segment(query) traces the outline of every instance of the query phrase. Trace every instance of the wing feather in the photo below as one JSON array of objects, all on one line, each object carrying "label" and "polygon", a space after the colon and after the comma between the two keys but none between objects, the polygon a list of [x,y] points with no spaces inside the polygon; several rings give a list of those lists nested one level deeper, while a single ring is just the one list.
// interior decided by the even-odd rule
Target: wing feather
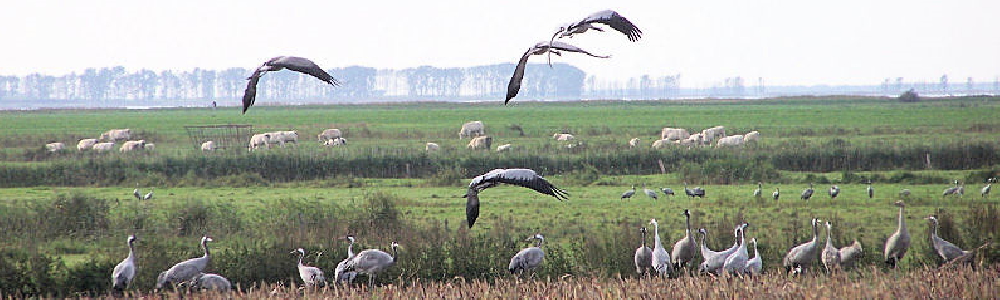
[{"label": "wing feather", "polygon": [[586,23],[601,23],[611,27],[616,30],[624,34],[630,41],[635,42],[641,37],[641,30],[630,21],[616,12],[611,10],[605,10],[592,14],[579,23],[581,24]]},{"label": "wing feather", "polygon": [[254,105],[256,93],[256,87],[260,79],[263,74],[258,68],[248,79],[248,83],[242,100],[243,107],[242,114],[244,114],[249,107]]},{"label": "wing feather", "polygon": [[313,76],[334,86],[339,86],[341,83],[335,79],[320,67],[312,61],[306,58],[290,56],[286,56],[271,63],[272,66],[276,66],[283,67],[287,69],[307,74]]},{"label": "wing feather", "polygon": [[527,63],[529,58],[534,52],[535,48],[534,47],[523,54],[519,61],[511,78],[508,85],[508,89],[505,100],[504,104],[506,105],[510,100],[518,94],[524,74]]}]

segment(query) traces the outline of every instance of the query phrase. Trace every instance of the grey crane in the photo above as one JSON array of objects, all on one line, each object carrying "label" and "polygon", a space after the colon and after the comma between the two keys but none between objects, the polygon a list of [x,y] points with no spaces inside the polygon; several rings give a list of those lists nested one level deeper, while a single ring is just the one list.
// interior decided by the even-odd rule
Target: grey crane
[{"label": "grey crane", "polygon": [[377,273],[384,271],[396,263],[398,243],[394,241],[391,245],[392,255],[377,249],[368,249],[360,252],[346,264],[345,271],[355,271],[353,272],[368,274],[369,286],[372,286]]},{"label": "grey crane", "polygon": [[745,224],[739,230],[739,236],[740,244],[736,251],[725,259],[722,270],[730,274],[742,274],[749,260],[749,256],[745,241],[745,229],[750,224]]},{"label": "grey crane", "polygon": [[828,194],[829,194],[831,198],[835,198],[839,195],[840,191],[840,188],[836,185],[834,185],[829,189]]},{"label": "grey crane", "polygon": [[156,289],[161,289],[166,284],[176,285],[190,280],[196,275],[202,272],[210,262],[211,258],[208,243],[214,241],[205,235],[201,240],[200,244],[204,251],[204,255],[196,258],[192,258],[176,264],[160,275],[161,275],[156,285]]},{"label": "grey crane", "polygon": [[803,190],[803,191],[800,196],[800,199],[805,200],[809,200],[812,196],[814,192],[813,185],[811,182],[809,185],[809,188]]},{"label": "grey crane", "polygon": [[145,200],[147,200],[152,199],[153,195],[153,188],[150,188],[150,191],[144,195],[143,195],[142,199]]},{"label": "grey crane", "polygon": [[133,195],[137,200],[141,199],[141,196],[139,188],[139,182],[138,184],[137,182],[136,187],[133,191]]},{"label": "grey crane", "polygon": [[230,281],[221,275],[213,273],[199,273],[192,278],[189,282],[191,289],[199,291],[208,291],[222,293],[226,293],[231,291],[232,285]]},{"label": "grey crane", "polygon": [[776,187],[774,192],[772,194],[772,198],[775,200],[779,200],[780,194],[780,188]]},{"label": "grey crane", "polygon": [[988,184],[984,187],[981,190],[981,196],[985,198],[986,197],[989,195],[991,188],[991,180],[988,180]]},{"label": "grey crane", "polygon": [[808,242],[804,243],[792,248],[786,255],[783,261],[783,265],[786,269],[786,271],[799,270],[805,269],[817,261],[820,249],[817,242],[818,236],[818,227],[819,219],[813,218],[811,221],[813,232],[813,238]]},{"label": "grey crane", "polygon": [[938,234],[939,220],[933,215],[926,218],[933,223],[934,229],[931,234],[933,246],[938,255],[942,258],[944,263],[958,262],[959,263],[971,263],[974,257],[973,253],[976,250],[966,251],[943,239]]},{"label": "grey crane", "polygon": [[635,188],[634,183],[629,190],[627,190],[621,194],[621,200],[628,199],[630,199],[635,193]]},{"label": "grey crane", "polygon": [[300,57],[290,56],[278,56],[270,59],[254,70],[251,76],[247,78],[249,80],[242,100],[243,108],[242,113],[244,114],[250,106],[254,105],[256,93],[256,87],[260,79],[266,72],[286,69],[303,73],[313,76],[333,86],[339,86],[341,83],[335,79],[315,63],[308,59]]},{"label": "grey crane", "polygon": [[960,189],[958,180],[954,180],[954,186],[949,188],[946,188],[943,193],[943,196],[954,195],[960,194]]},{"label": "grey crane", "polygon": [[298,253],[299,255],[297,266],[298,273],[306,288],[317,287],[324,287],[326,284],[324,274],[322,270],[316,267],[304,265],[302,261],[306,253],[303,248],[299,248],[289,253]]},{"label": "grey crane", "polygon": [[[727,258],[736,252],[737,252],[740,246],[740,232],[750,224],[744,223],[735,227],[734,232],[734,242],[733,246],[723,251],[714,253],[710,253],[711,255],[704,257],[704,260],[700,267],[700,271],[718,275],[720,274]],[[705,253],[704,248],[703,250],[703,256]]]},{"label": "grey crane", "polygon": [[[580,21],[562,26],[556,31],[550,39],[551,42],[558,38],[570,37],[591,30],[603,32],[605,30],[600,27],[594,26],[595,23],[600,23],[606,25],[619,32],[625,35],[630,41],[634,42],[641,38],[641,30],[630,21],[615,11],[611,10],[604,10],[592,14]],[[551,66],[551,62],[548,64]]]},{"label": "grey crane", "polygon": [[658,224],[655,219],[651,219],[650,224],[654,225],[654,246],[651,259],[651,266],[658,275],[665,276],[672,272],[672,266],[670,260],[670,255],[664,248],[660,237],[658,233]]},{"label": "grey crane", "polygon": [[832,272],[833,271],[838,269],[841,261],[841,254],[838,248],[833,246],[832,237],[832,225],[830,222],[826,222],[827,236],[826,244],[824,248],[821,253],[821,260],[828,271]]},{"label": "grey crane", "polygon": [[841,268],[849,268],[853,267],[854,263],[862,256],[863,252],[863,248],[861,243],[857,239],[851,245],[843,247],[838,250],[840,253],[840,264]]},{"label": "grey crane", "polygon": [[349,284],[353,282],[357,275],[357,272],[345,272],[346,266],[350,260],[354,258],[355,254],[353,251],[353,246],[355,242],[355,239],[353,235],[348,235],[343,239],[347,239],[350,243],[347,251],[347,257],[338,264],[335,270],[335,283],[344,283]]},{"label": "grey crane", "polygon": [[565,190],[558,189],[533,170],[529,169],[494,169],[484,174],[477,176],[472,180],[466,193],[463,197],[467,198],[466,209],[467,222],[470,229],[473,226],[479,215],[479,210],[480,206],[478,194],[485,189],[497,186],[502,183],[515,185],[531,189],[543,194],[549,195],[561,201],[566,200],[568,196]]},{"label": "grey crane", "polygon": [[542,42],[536,43],[523,54],[515,68],[514,72],[509,82],[506,97],[504,104],[507,105],[510,100],[518,94],[524,75],[528,60],[532,55],[539,55],[547,53],[552,53],[561,56],[563,52],[569,52],[582,53],[592,57],[603,58],[607,58],[611,56],[600,56],[591,53],[578,47],[565,43],[557,41],[547,42]]},{"label": "grey crane", "polygon": [[705,190],[704,189],[700,187],[696,187],[692,189],[687,188],[687,183],[685,182],[684,184],[685,194],[692,198],[697,197],[704,198],[705,194]]},{"label": "grey crane", "polygon": [[538,233],[526,240],[526,241],[537,240],[536,245],[532,247],[525,248],[521,250],[512,257],[509,264],[508,269],[512,274],[522,274],[527,271],[530,271],[539,266],[543,262],[545,254],[542,248],[544,242],[544,238],[542,234]]},{"label": "grey crane", "polygon": [[675,195],[675,193],[673,189],[671,188],[661,188],[661,190],[667,197]]},{"label": "grey crane", "polygon": [[649,197],[655,200],[658,198],[657,195],[657,194],[654,190],[646,188],[646,186],[644,182],[642,185],[644,193]]},{"label": "grey crane", "polygon": [[762,182],[758,182],[758,186],[753,192],[753,196],[758,199],[760,199],[762,196]]},{"label": "grey crane", "polygon": [[685,209],[684,211],[686,227],[684,237],[679,240],[674,244],[671,255],[671,260],[674,262],[676,270],[686,266],[689,267],[693,265],[696,253],[699,251],[697,243],[692,233],[690,218],[691,216],[689,210]]},{"label": "grey crane", "polygon": [[757,275],[761,274],[762,270],[762,260],[759,253],[757,246],[757,238],[752,238],[751,242],[754,246],[754,257],[748,260],[744,273],[752,275]]},{"label": "grey crane", "polygon": [[904,214],[905,204],[901,199],[893,204],[900,208],[899,209],[898,222],[896,231],[892,234],[886,242],[883,253],[884,255],[885,263],[889,265],[890,268],[894,268],[904,256],[910,245],[910,236],[905,223],[905,216]]},{"label": "grey crane", "polygon": [[870,199],[874,198],[874,193],[875,193],[874,189],[871,184],[872,184],[872,180],[868,180],[866,190],[867,194]]},{"label": "grey crane", "polygon": [[129,255],[114,267],[112,277],[113,289],[119,293],[124,291],[133,280],[136,273],[136,269],[134,251],[134,243],[137,239],[134,235],[130,235],[127,240],[127,244],[129,248]]},{"label": "grey crane", "polygon": [[640,275],[648,274],[648,270],[652,265],[652,250],[646,244],[646,237],[647,229],[644,227],[640,228],[641,236],[641,242],[640,246],[635,250],[634,259],[636,270],[636,272]]}]

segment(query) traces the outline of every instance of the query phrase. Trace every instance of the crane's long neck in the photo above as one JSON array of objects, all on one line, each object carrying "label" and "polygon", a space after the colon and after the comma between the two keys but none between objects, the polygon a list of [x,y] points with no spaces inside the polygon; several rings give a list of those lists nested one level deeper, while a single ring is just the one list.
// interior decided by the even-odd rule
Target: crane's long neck
[{"label": "crane's long neck", "polygon": [[353,251],[353,249],[354,241],[352,240],[349,245],[348,252],[348,257],[353,257],[355,255]]},{"label": "crane's long neck", "polygon": [[904,215],[904,211],[905,207],[904,206],[900,206],[898,220],[898,231],[902,232],[906,230],[906,227]]},{"label": "crane's long neck", "polygon": [[753,242],[754,246],[754,255],[755,257],[759,257],[759,253],[757,247],[757,242],[755,241]]},{"label": "crane's long neck", "polygon": [[392,263],[394,263],[396,262],[398,257],[397,248],[398,247],[394,246],[392,248],[393,253],[392,258]]},{"label": "crane's long neck", "polygon": [[686,238],[690,237],[691,230],[690,219],[690,214],[686,214],[686,227],[685,236]]},{"label": "crane's long neck", "polygon": [[131,240],[130,239],[128,243],[129,249],[129,253],[127,259],[130,260],[134,260],[134,250],[133,241]]},{"label": "crane's long neck", "polygon": [[814,244],[818,239],[818,225],[814,223],[813,225],[813,229],[814,233],[812,241]]},{"label": "crane's long neck", "polygon": [[303,266],[303,263],[302,262],[304,257],[304,253],[303,252],[299,252],[300,256],[298,260],[298,266]]},{"label": "crane's long neck", "polygon": [[537,240],[536,247],[541,248],[544,242],[544,238],[540,238]]},{"label": "crane's long neck", "polygon": [[939,236],[938,231],[939,227],[939,223],[938,220],[934,219],[932,219],[932,220],[934,224],[933,236],[936,237],[938,237]]},{"label": "crane's long neck", "polygon": [[202,244],[203,249],[204,247],[204,257],[209,257],[210,255],[210,251],[208,245],[207,246],[207,241],[203,241]]},{"label": "crane's long neck", "polygon": [[827,226],[827,239],[826,243],[827,247],[833,247],[832,241],[831,234],[832,231],[830,226]]},{"label": "crane's long neck", "polygon": [[642,231],[641,234],[641,245],[643,248],[646,247],[646,231]]}]

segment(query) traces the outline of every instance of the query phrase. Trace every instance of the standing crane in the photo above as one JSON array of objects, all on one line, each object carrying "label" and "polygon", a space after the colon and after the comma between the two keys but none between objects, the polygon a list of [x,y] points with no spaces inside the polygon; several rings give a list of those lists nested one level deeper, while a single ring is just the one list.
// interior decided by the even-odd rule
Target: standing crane
[{"label": "standing crane", "polygon": [[646,237],[647,229],[644,227],[640,228],[641,236],[641,242],[640,246],[635,250],[634,259],[636,271],[640,276],[648,273],[649,268],[652,266],[652,251],[646,244]]},{"label": "standing crane", "polygon": [[799,245],[791,249],[786,255],[783,261],[783,265],[786,269],[786,273],[794,270],[799,271],[813,264],[818,258],[820,249],[817,242],[818,236],[818,227],[819,219],[813,218],[811,221],[813,232],[813,236],[810,241]]},{"label": "standing crane", "polygon": [[774,192],[772,194],[772,198],[775,200],[779,200],[780,194],[780,188],[776,187]]},{"label": "standing crane", "polygon": [[874,190],[871,184],[872,184],[872,181],[869,179],[867,183],[866,191],[870,199],[873,199],[875,191]]},{"label": "standing crane", "polygon": [[153,195],[153,188],[150,188],[150,191],[144,195],[143,195],[142,199],[145,200],[147,200],[152,199]]},{"label": "standing crane", "polygon": [[635,188],[634,183],[629,190],[627,190],[621,194],[621,198],[622,200],[626,199],[630,199],[635,193]]},{"label": "standing crane", "polygon": [[981,196],[985,198],[986,197],[989,195],[991,189],[991,185],[995,180],[995,178],[992,178],[987,180],[987,185],[981,189]]},{"label": "standing crane", "polygon": [[757,246],[757,238],[752,238],[751,242],[754,246],[754,257],[748,260],[744,273],[749,274],[752,276],[761,274],[762,270],[762,260],[759,253]]},{"label": "standing crane", "polygon": [[762,182],[758,182],[758,186],[753,192],[753,196],[758,199],[760,199],[762,196]]},{"label": "standing crane", "polygon": [[657,199],[657,194],[654,190],[646,188],[646,186],[644,182],[642,185],[644,193],[649,197],[655,200]]},{"label": "standing crane", "polygon": [[133,195],[137,200],[141,199],[141,196],[139,188],[139,182],[138,184],[137,182],[136,187],[133,191]]},{"label": "standing crane", "polygon": [[536,239],[537,241],[535,246],[522,249],[511,258],[508,269],[513,274],[518,274],[519,271],[522,275],[526,271],[530,271],[539,266],[543,262],[545,254],[543,249],[541,248],[544,242],[544,238],[542,234],[538,233],[526,240],[529,241]]},{"label": "standing crane", "polygon": [[127,240],[127,244],[129,248],[129,254],[125,259],[114,267],[112,277],[113,289],[117,292],[122,293],[133,280],[136,273],[136,269],[134,251],[134,243],[136,239],[135,235],[130,235]]},{"label": "standing crane", "polygon": [[479,215],[479,201],[478,194],[482,191],[488,188],[494,187],[502,183],[515,185],[531,189],[543,194],[549,195],[561,201],[566,200],[568,196],[565,190],[558,189],[534,171],[530,169],[494,169],[487,173],[477,176],[472,180],[464,197],[467,199],[466,208],[467,223],[471,229]]},{"label": "standing crane", "polygon": [[904,214],[905,204],[901,199],[893,204],[900,208],[899,209],[897,229],[889,238],[886,242],[883,254],[884,254],[885,263],[889,265],[890,268],[895,268],[898,263],[904,256],[910,245],[910,235],[908,232],[905,222],[905,216]]},{"label": "standing crane", "polygon": [[839,195],[840,191],[840,189],[837,185],[833,185],[829,190],[828,192],[831,198],[835,198]]},{"label": "standing crane", "polygon": [[675,195],[675,193],[673,189],[671,188],[661,188],[661,190],[667,197]]},{"label": "standing crane", "polygon": [[210,262],[211,258],[208,243],[214,241],[205,235],[201,240],[200,244],[204,251],[204,256],[189,259],[174,265],[166,271],[160,274],[156,286],[157,289],[161,289],[166,284],[176,285],[190,280],[205,269]]},{"label": "standing crane", "polygon": [[302,262],[306,252],[303,248],[298,248],[290,253],[298,253],[299,255],[297,266],[298,272],[306,288],[317,287],[324,287],[326,283],[323,271],[316,267],[306,266]]},{"label": "standing crane", "polygon": [[675,268],[679,270],[684,267],[689,267],[693,264],[695,256],[698,251],[698,246],[692,233],[690,218],[690,213],[688,209],[684,209],[684,213],[686,222],[685,236],[676,242],[673,247],[671,255],[671,259],[675,265]]},{"label": "standing crane", "polygon": [[335,79],[311,60],[305,58],[292,56],[278,56],[270,59],[254,71],[251,76],[247,78],[249,81],[242,99],[243,108],[242,113],[244,114],[250,106],[254,105],[256,93],[256,87],[260,79],[266,72],[273,71],[279,71],[285,69],[295,71],[313,76],[333,86],[339,86],[341,83]]},{"label": "standing crane", "polygon": [[803,191],[800,196],[800,199],[805,200],[809,200],[813,194],[814,192],[813,185],[811,182],[809,185],[809,188],[803,190]]},{"label": "standing crane", "polygon": [[394,265],[397,261],[397,254],[398,242],[391,243],[392,255],[377,249],[368,249],[360,252],[345,265],[345,270],[360,273],[368,274],[369,286],[372,286],[377,273],[382,272]]},{"label": "standing crane", "polygon": [[826,222],[827,236],[826,244],[824,248],[821,253],[821,260],[828,271],[832,272],[838,269],[841,261],[841,254],[838,248],[833,246],[832,237],[832,225],[829,221]]},{"label": "standing crane", "polygon": [[339,263],[335,269],[335,283],[345,283],[349,284],[353,282],[354,278],[357,276],[357,272],[345,272],[346,266],[354,257],[356,255],[353,251],[353,246],[355,243],[355,239],[353,235],[348,235],[343,239],[347,239],[350,243],[347,252],[347,257]]},{"label": "standing crane", "polygon": [[655,219],[651,219],[650,224],[654,225],[654,246],[651,258],[651,265],[658,275],[663,276],[668,276],[672,272],[672,268],[670,260],[670,254],[666,252],[665,248],[663,247],[662,242],[658,233],[658,224]]},{"label": "standing crane", "polygon": [[[932,215],[924,219],[930,220],[933,223],[934,229],[931,233],[931,237],[934,249],[943,260],[945,264],[954,262],[959,263],[971,263],[974,257],[973,253],[980,248],[974,250],[968,251],[963,250],[952,243],[943,239],[938,235],[939,221],[936,217]],[[982,246],[988,246],[988,243]]]},{"label": "standing crane", "polygon": [[745,228],[749,225],[746,224],[739,229],[739,238],[740,244],[735,252],[726,258],[723,265],[723,271],[732,274],[742,274],[749,260],[749,256],[745,241]]}]

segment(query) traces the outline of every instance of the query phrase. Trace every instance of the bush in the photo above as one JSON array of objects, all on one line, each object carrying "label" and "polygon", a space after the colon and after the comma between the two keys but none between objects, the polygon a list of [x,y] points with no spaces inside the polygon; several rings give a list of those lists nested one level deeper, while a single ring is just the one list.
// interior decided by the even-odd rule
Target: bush
[{"label": "bush", "polygon": [[916,93],[914,89],[911,89],[898,96],[898,100],[901,102],[918,102],[920,99],[919,95]]}]

